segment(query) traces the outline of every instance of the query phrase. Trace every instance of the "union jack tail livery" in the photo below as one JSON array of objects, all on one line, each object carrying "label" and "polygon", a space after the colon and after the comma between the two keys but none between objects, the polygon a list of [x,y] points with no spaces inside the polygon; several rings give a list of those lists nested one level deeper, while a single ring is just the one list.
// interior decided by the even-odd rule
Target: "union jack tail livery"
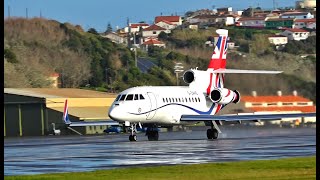
[{"label": "union jack tail livery", "polygon": [[69,124],[67,125],[71,124],[71,121],[69,120],[68,111],[68,101],[66,98],[65,103],[63,117],[63,122],[64,120],[65,124]]},{"label": "union jack tail livery", "polygon": [[227,46],[228,30],[222,29],[218,29],[216,32],[218,33],[219,37],[217,42],[208,67],[208,69],[214,69],[212,70],[221,69],[225,69],[226,67],[226,60],[227,50]]}]

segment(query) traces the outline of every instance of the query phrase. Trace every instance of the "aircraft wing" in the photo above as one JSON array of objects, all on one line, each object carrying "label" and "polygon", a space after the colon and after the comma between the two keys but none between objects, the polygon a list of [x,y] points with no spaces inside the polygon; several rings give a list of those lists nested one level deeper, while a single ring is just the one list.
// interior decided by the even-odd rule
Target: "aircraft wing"
[{"label": "aircraft wing", "polygon": [[109,120],[107,121],[94,121],[90,122],[86,121],[87,122],[72,122],[69,124],[67,125],[70,127],[74,127],[89,126],[109,125],[109,126],[112,125],[119,125],[119,123],[115,121]]},{"label": "aircraft wing", "polygon": [[213,121],[217,120],[224,121],[250,121],[269,120],[279,120],[283,118],[292,118],[311,117],[315,117],[316,115],[315,111],[314,113],[302,113],[282,114],[240,114],[228,115],[182,115],[180,121]]},{"label": "aircraft wing", "polygon": [[215,73],[243,73],[241,74],[246,73],[262,74],[278,74],[283,72],[281,71],[276,71],[260,70],[247,70],[231,69],[218,69],[213,71]]}]

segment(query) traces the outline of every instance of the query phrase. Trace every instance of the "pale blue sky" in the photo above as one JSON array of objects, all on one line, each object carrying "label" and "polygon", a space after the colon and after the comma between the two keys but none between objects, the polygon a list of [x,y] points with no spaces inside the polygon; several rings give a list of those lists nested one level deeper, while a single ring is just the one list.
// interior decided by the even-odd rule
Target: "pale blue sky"
[{"label": "pale blue sky", "polygon": [[[105,30],[109,21],[114,29],[118,25],[120,28],[125,26],[128,18],[133,22],[145,21],[148,23],[152,23],[155,16],[164,15],[170,15],[174,14],[181,15],[190,10],[196,10],[206,8],[211,9],[214,4],[216,8],[230,6],[237,10],[247,9],[250,6],[258,6],[270,9],[273,7],[273,0],[194,0],[4,0],[4,16],[8,17],[8,8],[10,5],[10,17],[15,16],[26,17],[26,7],[28,10],[28,18],[33,17],[40,16],[40,9],[44,18],[56,20],[60,22],[69,22],[72,24],[79,24],[85,29],[92,27],[101,32]],[[275,0],[278,7],[283,7],[294,6],[296,0]]]}]

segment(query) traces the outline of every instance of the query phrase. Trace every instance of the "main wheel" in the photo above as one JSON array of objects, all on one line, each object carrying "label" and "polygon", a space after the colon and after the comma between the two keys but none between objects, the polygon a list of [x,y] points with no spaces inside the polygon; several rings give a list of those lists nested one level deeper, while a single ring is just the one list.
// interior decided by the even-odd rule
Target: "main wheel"
[{"label": "main wheel", "polygon": [[215,129],[208,129],[207,132],[207,138],[210,139],[217,139],[218,137],[218,131]]},{"label": "main wheel", "polygon": [[148,134],[148,140],[151,141],[158,141],[159,137],[158,131],[149,131]]},{"label": "main wheel", "polygon": [[214,129],[207,129],[207,138],[209,139],[213,139],[213,134],[212,130]]},{"label": "main wheel", "polygon": [[218,137],[218,131],[215,129],[213,129],[213,139],[217,139]]}]

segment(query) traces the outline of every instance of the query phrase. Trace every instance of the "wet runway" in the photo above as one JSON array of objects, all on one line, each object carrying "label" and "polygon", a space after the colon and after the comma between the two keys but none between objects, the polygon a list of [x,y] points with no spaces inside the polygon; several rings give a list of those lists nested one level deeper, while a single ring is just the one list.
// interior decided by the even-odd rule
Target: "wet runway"
[{"label": "wet runway", "polygon": [[206,129],[200,130],[194,129],[193,131],[160,133],[160,137],[159,141],[147,141],[147,137],[142,133],[138,134],[138,142],[128,142],[128,134],[120,134],[93,136],[58,136],[14,138],[4,138],[4,175],[34,174],[64,172],[83,171],[90,171],[100,169],[107,169],[131,166],[166,165],[167,164],[188,164],[212,162],[218,162],[259,159],[272,159],[286,157],[316,155],[316,128],[289,128],[233,127],[221,127],[223,133],[219,135],[219,140],[206,140]]}]

